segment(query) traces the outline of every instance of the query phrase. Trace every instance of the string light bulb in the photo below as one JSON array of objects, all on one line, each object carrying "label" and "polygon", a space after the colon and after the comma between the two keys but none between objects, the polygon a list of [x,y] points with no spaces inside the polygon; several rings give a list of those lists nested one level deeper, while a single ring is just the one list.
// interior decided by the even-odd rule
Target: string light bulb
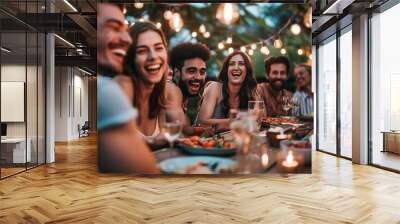
[{"label": "string light bulb", "polygon": [[310,54],[309,57],[310,60],[312,60],[312,54]]},{"label": "string light bulb", "polygon": [[301,29],[300,25],[296,23],[295,23],[291,25],[290,30],[292,33],[292,34],[296,35],[296,36],[300,34],[302,30]]},{"label": "string light bulb", "polygon": [[228,49],[228,53],[233,53],[234,51],[235,50],[231,47]]},{"label": "string light bulb", "polygon": [[206,28],[204,24],[201,24],[199,28],[199,32],[201,33],[205,33],[206,32]]},{"label": "string light bulb", "polygon": [[218,6],[217,11],[216,18],[222,23],[226,25],[230,25],[236,22],[239,18],[239,9],[236,3],[222,3]]},{"label": "string light bulb", "polygon": [[179,32],[183,26],[183,21],[179,13],[174,13],[172,16],[172,17],[169,22],[169,26],[174,30],[176,31],[174,32]]},{"label": "string light bulb", "polygon": [[262,54],[267,55],[269,55],[270,51],[269,50],[266,46],[262,46],[260,50]]},{"label": "string light bulb", "polygon": [[226,41],[227,44],[232,44],[233,40],[232,41],[232,37],[228,37]]},{"label": "string light bulb", "polygon": [[275,46],[273,47],[280,49],[278,48],[282,48],[283,44],[281,40],[278,38],[277,37],[274,41],[273,45]]},{"label": "string light bulb", "polygon": [[303,19],[304,24],[307,28],[311,28],[312,24],[312,7],[309,7],[305,15],[304,16],[304,21]]},{"label": "string light bulb", "polygon": [[171,19],[173,14],[172,11],[168,10],[166,10],[163,15],[164,17],[164,19],[169,20]]},{"label": "string light bulb", "polygon": [[248,52],[250,56],[251,54],[251,57],[254,53],[254,50],[252,49],[251,48]]},{"label": "string light bulb", "polygon": [[224,47],[223,41],[222,43],[221,41],[218,45],[218,49],[222,50]]},{"label": "string light bulb", "polygon": [[192,34],[191,34],[193,38],[197,37],[197,32],[192,32]]},{"label": "string light bulb", "polygon": [[134,3],[134,7],[138,9],[142,9],[144,5],[144,3],[136,2],[138,3]]},{"label": "string light bulb", "polygon": [[243,45],[240,49],[241,51],[245,53],[246,51],[246,47],[244,46]]},{"label": "string light bulb", "polygon": [[206,38],[209,38],[210,37],[210,33],[208,32],[206,32],[202,35]]},{"label": "string light bulb", "polygon": [[287,53],[286,49],[284,48],[283,47],[280,51],[281,54],[284,55]]},{"label": "string light bulb", "polygon": [[255,50],[257,47],[257,45],[256,44],[252,44],[251,47],[251,49]]},{"label": "string light bulb", "polygon": [[156,25],[159,30],[162,26],[163,25],[159,22],[157,22]]},{"label": "string light bulb", "polygon": [[304,53],[303,49],[298,49],[297,53],[299,54],[297,55],[303,55]]}]

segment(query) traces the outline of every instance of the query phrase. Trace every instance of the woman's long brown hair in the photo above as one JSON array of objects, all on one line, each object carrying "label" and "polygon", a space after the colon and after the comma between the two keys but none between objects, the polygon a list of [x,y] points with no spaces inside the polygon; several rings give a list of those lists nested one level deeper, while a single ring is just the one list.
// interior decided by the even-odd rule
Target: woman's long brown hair
[{"label": "woman's long brown hair", "polygon": [[254,99],[257,83],[255,77],[252,63],[248,55],[240,51],[235,51],[227,56],[223,63],[222,68],[220,72],[218,77],[218,81],[222,82],[223,86],[222,88],[223,98],[223,103],[226,109],[224,113],[227,118],[229,111],[230,107],[229,102],[229,94],[228,83],[229,81],[228,76],[228,72],[229,62],[233,56],[237,55],[241,55],[245,62],[246,70],[246,74],[245,79],[241,86],[239,93],[239,109],[248,109],[248,101]]},{"label": "woman's long brown hair", "polygon": [[[139,97],[141,92],[139,89],[139,83],[141,78],[139,73],[136,67],[135,58],[136,60],[136,50],[138,38],[141,33],[151,30],[157,32],[160,36],[164,45],[166,52],[167,50],[167,42],[164,34],[154,23],[147,21],[143,22],[137,22],[129,29],[129,33],[132,39],[132,44],[128,51],[124,61],[124,70],[132,79],[135,90],[133,100],[133,106],[140,110],[142,102],[139,102]],[[168,69],[167,69],[160,82],[156,84],[150,96],[149,101],[149,118],[156,118],[162,109],[164,109],[166,104],[166,96],[165,92]],[[140,115],[139,117],[139,124],[140,122]],[[168,61],[164,62],[168,64]]]}]

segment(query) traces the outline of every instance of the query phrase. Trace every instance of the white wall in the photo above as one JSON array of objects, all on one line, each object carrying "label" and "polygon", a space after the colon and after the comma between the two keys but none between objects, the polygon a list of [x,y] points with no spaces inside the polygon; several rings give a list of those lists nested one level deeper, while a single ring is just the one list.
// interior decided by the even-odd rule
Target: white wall
[{"label": "white wall", "polygon": [[57,67],[55,72],[56,76],[55,107],[55,122],[56,128],[55,137],[55,141],[70,141],[79,137],[78,128],[78,124],[83,125],[88,119],[88,78],[81,72],[77,69],[72,67]]}]

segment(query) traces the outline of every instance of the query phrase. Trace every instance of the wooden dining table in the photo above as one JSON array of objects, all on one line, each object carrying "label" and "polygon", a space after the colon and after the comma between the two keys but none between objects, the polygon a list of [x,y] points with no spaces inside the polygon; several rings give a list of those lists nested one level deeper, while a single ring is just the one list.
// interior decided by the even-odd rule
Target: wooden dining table
[{"label": "wooden dining table", "polygon": [[[235,155],[222,157],[235,161],[237,167],[246,167],[246,173],[236,169],[232,174],[239,174],[243,173],[250,174],[258,174],[273,173],[277,174],[298,173],[311,173],[311,162],[308,163],[310,164],[300,163],[296,168],[288,168],[282,165],[283,156],[286,156],[287,152],[283,148],[271,146],[266,137],[266,131],[263,131],[258,134],[254,135],[251,143],[249,153],[246,155],[242,155],[239,150]],[[172,148],[164,148],[153,152],[158,163],[168,159],[183,157],[191,157],[196,156],[186,152],[179,147]],[[304,162],[304,158],[309,161],[311,160],[311,147],[301,151]],[[233,139],[232,133],[230,131],[220,134],[226,139]]]}]

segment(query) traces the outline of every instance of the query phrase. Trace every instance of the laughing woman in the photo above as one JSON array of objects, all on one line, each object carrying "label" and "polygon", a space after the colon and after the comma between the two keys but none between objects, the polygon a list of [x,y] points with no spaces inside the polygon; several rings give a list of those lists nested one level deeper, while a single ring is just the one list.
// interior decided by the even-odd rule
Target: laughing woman
[{"label": "laughing woman", "polygon": [[248,55],[240,51],[235,51],[226,58],[218,77],[218,82],[210,82],[208,86],[204,90],[202,101],[198,117],[198,123],[207,124],[214,124],[218,125],[219,129],[225,129],[229,127],[229,113],[230,109],[248,109],[248,100],[254,100],[259,99],[256,90],[257,83],[253,71],[252,63]]},{"label": "laughing woman", "polygon": [[168,67],[167,44],[166,39],[162,31],[156,27],[156,25],[150,22],[137,22],[130,28],[129,32],[132,39],[132,43],[126,55],[124,64],[126,73],[132,78],[128,81],[122,77],[117,81],[119,82],[133,103],[133,106],[138,109],[139,113],[138,125],[139,133],[148,143],[154,143],[161,138],[161,129],[167,118],[168,108],[165,91],[166,91],[166,81],[168,74]]}]

